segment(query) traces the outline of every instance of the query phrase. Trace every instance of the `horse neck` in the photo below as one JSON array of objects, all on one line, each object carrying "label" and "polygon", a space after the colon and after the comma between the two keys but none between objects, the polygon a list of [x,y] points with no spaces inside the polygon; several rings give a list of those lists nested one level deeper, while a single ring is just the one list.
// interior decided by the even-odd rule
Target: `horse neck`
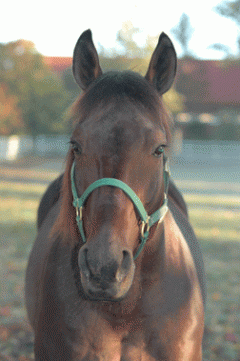
[{"label": "horse neck", "polygon": [[[159,278],[164,272],[165,256],[165,246],[164,227],[164,223],[158,225],[154,225],[150,231],[148,240],[147,241],[142,255],[140,259],[141,278],[143,282],[143,286],[149,282]],[[136,267],[138,267],[138,262],[136,262]]]}]

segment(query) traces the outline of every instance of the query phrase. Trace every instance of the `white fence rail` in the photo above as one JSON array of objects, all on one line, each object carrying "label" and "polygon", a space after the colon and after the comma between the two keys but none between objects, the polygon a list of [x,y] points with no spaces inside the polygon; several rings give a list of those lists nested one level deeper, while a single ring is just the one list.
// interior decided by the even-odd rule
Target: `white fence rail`
[{"label": "white fence rail", "polygon": [[[172,156],[178,164],[187,165],[187,164],[204,165],[202,164],[209,165],[213,164],[217,165],[236,166],[240,165],[240,142],[220,141],[184,141],[176,139]],[[61,157],[65,157],[69,148],[69,136],[48,136],[42,135],[35,138],[24,136],[12,136],[8,137],[4,136],[0,136],[0,161],[13,160],[32,154],[47,157],[57,156]]]},{"label": "white fence rail", "polygon": [[30,154],[49,157],[52,156],[65,156],[68,150],[69,146],[69,137],[65,136],[48,136],[42,135],[35,138],[24,136],[9,136],[11,137],[1,136],[0,139],[0,161],[9,160],[14,160]]}]

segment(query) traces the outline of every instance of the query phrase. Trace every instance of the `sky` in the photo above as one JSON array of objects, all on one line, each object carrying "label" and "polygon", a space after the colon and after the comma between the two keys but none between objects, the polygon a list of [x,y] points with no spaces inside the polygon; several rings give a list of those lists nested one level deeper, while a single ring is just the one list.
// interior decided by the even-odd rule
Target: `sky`
[{"label": "sky", "polygon": [[209,49],[209,46],[215,43],[221,43],[230,47],[232,52],[236,53],[236,40],[238,33],[238,29],[234,22],[219,15],[214,11],[214,7],[222,1],[218,0],[203,0],[199,1],[189,0],[149,0],[145,1],[125,0],[118,1],[110,0],[69,0],[65,1],[45,0],[40,1],[26,0],[3,0],[1,7],[0,36],[0,44],[21,39],[33,41],[38,51],[46,56],[71,56],[76,42],[81,33],[88,28],[92,29],[94,43],[98,49],[101,45],[107,49],[117,48],[116,35],[125,21],[131,21],[134,27],[140,28],[137,40],[139,45],[143,47],[147,35],[157,36],[163,31],[169,35],[175,45],[178,55],[181,56],[181,48],[175,39],[170,30],[178,24],[182,13],[187,13],[194,31],[189,47],[193,54],[200,58],[207,59],[219,59],[223,57],[223,52]]}]

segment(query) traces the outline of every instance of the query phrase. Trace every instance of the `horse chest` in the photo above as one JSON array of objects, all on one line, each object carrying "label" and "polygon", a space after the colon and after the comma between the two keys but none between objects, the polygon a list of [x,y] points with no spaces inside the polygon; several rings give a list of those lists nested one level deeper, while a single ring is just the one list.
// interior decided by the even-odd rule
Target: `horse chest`
[{"label": "horse chest", "polygon": [[121,333],[109,331],[108,334],[106,331],[102,332],[98,330],[94,335],[89,334],[81,343],[81,347],[76,346],[73,352],[73,356],[72,360],[77,361],[83,360],[102,361],[134,361],[138,360],[147,361],[153,361],[157,360],[148,353],[145,347],[144,341],[140,334],[138,334],[138,339],[132,334]]},{"label": "horse chest", "polygon": [[[74,326],[79,325],[73,330],[72,334],[66,342],[66,347],[71,349],[72,359],[74,361],[86,360],[97,361],[134,361],[138,360],[147,361],[153,361],[158,359],[151,356],[146,347],[146,332],[136,318],[136,320],[128,322],[122,322],[117,324],[108,320],[107,320],[96,312],[85,309],[77,318],[76,314]],[[70,319],[72,325],[74,323]]]},{"label": "horse chest", "polygon": [[[155,318],[153,310],[157,308],[155,301],[159,307],[160,300],[149,292],[141,299],[145,306],[145,313],[144,317],[139,311],[139,306],[134,309],[125,320],[121,314],[120,309],[116,308],[116,315],[112,314],[112,308],[102,310],[90,302],[82,300],[77,296],[74,284],[68,283],[62,283],[64,278],[62,273],[60,279],[61,286],[60,289],[65,291],[61,295],[61,301],[65,303],[64,312],[64,317],[63,334],[68,335],[65,339],[65,346],[69,351],[72,356],[71,361],[89,360],[94,361],[128,361],[137,360],[148,361],[161,360],[150,355],[150,351],[153,347],[149,343],[149,338],[153,337],[157,343],[155,346],[161,354],[165,352],[164,342],[161,338],[161,328],[164,327],[164,321],[165,317]],[[68,269],[64,268],[65,276]],[[62,270],[62,267],[58,269]],[[63,294],[65,295],[63,300]]]}]

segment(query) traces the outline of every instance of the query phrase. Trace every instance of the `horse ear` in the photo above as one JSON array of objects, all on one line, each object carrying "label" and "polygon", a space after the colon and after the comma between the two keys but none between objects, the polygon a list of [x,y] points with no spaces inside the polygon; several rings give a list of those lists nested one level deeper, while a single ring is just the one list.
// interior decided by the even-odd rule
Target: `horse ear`
[{"label": "horse ear", "polygon": [[161,33],[157,46],[154,52],[150,61],[149,67],[145,77],[149,82],[153,84],[161,95],[168,91],[172,85],[176,74],[177,59],[175,50],[173,45],[169,37],[165,33]]},{"label": "horse ear", "polygon": [[79,86],[85,91],[89,85],[98,77],[102,74],[102,71],[99,64],[99,60],[98,55],[92,40],[92,34],[90,29],[89,29],[82,33],[77,42],[74,50],[73,59],[73,74],[76,81]]}]

